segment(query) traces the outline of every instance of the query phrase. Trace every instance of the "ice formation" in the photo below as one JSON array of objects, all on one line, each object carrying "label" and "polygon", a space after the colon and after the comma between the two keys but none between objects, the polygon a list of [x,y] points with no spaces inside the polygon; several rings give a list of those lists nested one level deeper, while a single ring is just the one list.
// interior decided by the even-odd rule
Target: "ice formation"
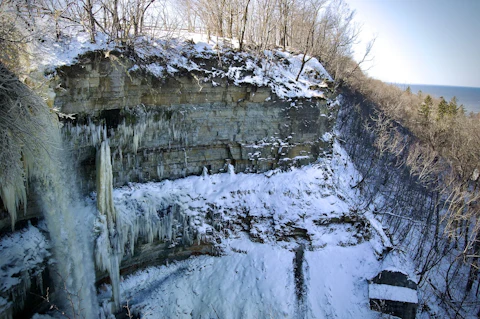
[{"label": "ice formation", "polygon": [[97,208],[99,212],[99,219],[96,224],[100,234],[96,241],[95,257],[97,266],[100,270],[108,272],[112,283],[113,299],[113,311],[118,311],[120,308],[120,296],[119,289],[120,275],[119,266],[123,253],[123,247],[121,243],[115,208],[112,195],[113,189],[113,179],[110,148],[104,128],[103,140],[97,152],[96,168],[97,176]]},{"label": "ice formation", "polygon": [[[15,302],[16,307],[23,307],[24,299],[32,283],[32,279],[41,290],[42,286],[42,273],[47,265],[47,260],[50,255],[49,250],[49,244],[44,235],[35,227],[30,224],[27,228],[2,238],[0,242],[0,250],[2,257],[0,260],[0,313],[4,313],[12,305],[7,299]],[[5,302],[1,302],[2,298]]]},{"label": "ice formation", "polygon": [[[121,228],[122,240],[126,247],[125,256],[134,254],[134,243],[141,237],[148,242],[158,239],[176,244],[189,241],[222,239],[219,245],[224,254],[220,257],[203,256],[165,266],[144,269],[124,279],[119,285],[124,303],[128,298],[131,310],[145,318],[161,318],[165,317],[186,318],[194,317],[251,318],[260,316],[287,317],[302,315],[308,317],[373,318],[377,316],[368,306],[368,278],[377,272],[382,263],[379,259],[389,242],[381,243],[387,238],[381,227],[374,227],[375,217],[370,213],[364,215],[356,212],[359,191],[350,187],[361,178],[338,143],[334,143],[334,157],[321,159],[318,163],[284,172],[277,170],[261,174],[233,173],[233,166],[226,166],[225,173],[211,175],[195,176],[173,181],[166,180],[160,183],[131,184],[113,191],[113,198]],[[304,275],[305,288],[298,298],[293,270],[296,248],[300,242],[306,245],[301,271]]]},{"label": "ice formation", "polygon": [[[1,125],[0,134],[0,185],[2,199],[10,213],[13,228],[15,224],[16,208],[22,202],[26,207],[25,192],[29,179],[33,181],[30,185],[38,195],[39,205],[42,210],[50,236],[55,263],[52,274],[56,281],[56,286],[64,288],[64,294],[58,294],[61,303],[72,297],[72,306],[66,306],[66,312],[94,319],[98,312],[94,283],[94,272],[90,237],[91,233],[88,222],[91,213],[83,207],[76,191],[75,178],[69,165],[68,153],[64,149],[56,117],[41,98],[32,92],[14,76],[2,67],[0,81],[9,87],[3,86],[0,91],[2,98],[0,105],[0,122],[7,123],[6,127]],[[20,271],[19,276],[26,287],[30,284],[30,277]],[[27,266],[29,261],[25,261],[25,271],[29,271]]]},{"label": "ice formation", "polygon": [[[134,123],[127,123],[124,119],[115,131],[111,130],[108,138],[107,129],[103,123],[96,124],[89,120],[86,124],[74,125],[67,123],[64,132],[64,138],[73,146],[77,147],[94,146],[97,150],[96,166],[97,178],[97,208],[99,215],[95,223],[97,237],[95,243],[95,262],[98,269],[102,271],[107,271],[112,281],[113,301],[112,311],[120,310],[119,281],[119,265],[125,254],[133,255],[136,242],[141,237],[148,242],[158,239],[174,245],[180,243],[190,243],[194,236],[189,232],[188,218],[183,216],[183,209],[179,205],[167,206],[157,203],[139,202],[133,207],[129,207],[128,212],[120,208],[121,214],[117,212],[112,196],[113,186],[112,164],[116,158],[122,162],[125,151],[129,167],[134,168],[135,155],[143,139],[146,143],[157,138],[156,134],[161,131],[169,133],[164,138],[173,141],[186,143],[186,130],[182,130],[181,114],[174,113],[168,119],[163,116],[154,116],[142,106],[124,110],[124,112],[133,112],[137,118]],[[159,162],[157,168],[159,176],[163,176],[163,163]],[[188,152],[184,151],[185,165],[188,165]]]},{"label": "ice formation", "polygon": [[[44,175],[38,184],[38,192],[41,196],[42,208],[51,240],[56,264],[56,271],[54,277],[57,287],[65,287],[63,293],[59,295],[60,299],[65,299],[62,305],[70,315],[82,316],[86,318],[95,318],[98,313],[98,302],[96,298],[94,283],[95,279],[94,265],[92,255],[92,244],[91,231],[93,215],[91,209],[85,206],[81,200],[75,182],[75,174],[69,176],[65,174],[72,174],[72,170],[68,166],[72,161],[68,159],[63,150],[60,133],[53,131],[50,142],[55,146],[50,150],[51,158],[42,158],[42,171]],[[66,299],[73,300],[67,304]]]},{"label": "ice formation", "polygon": [[100,213],[107,217],[107,224],[109,227],[109,232],[112,233],[115,231],[116,215],[112,197],[113,187],[113,179],[111,159],[110,148],[108,140],[104,140],[101,144],[99,150],[97,153],[96,167],[97,177],[97,207]]},{"label": "ice formation", "polygon": [[134,197],[130,199],[126,206],[113,201],[113,180],[110,147],[105,129],[103,128],[102,141],[97,151],[96,169],[97,173],[97,207],[99,215],[95,223],[95,228],[98,235],[96,240],[95,255],[95,262],[99,270],[108,272],[112,283],[113,303],[111,311],[119,311],[121,301],[119,292],[120,274],[120,263],[125,254],[134,255],[135,245],[140,237],[147,242],[150,243],[157,239],[172,245],[181,244],[191,244],[194,238],[189,224],[189,220],[183,213],[183,207],[179,205],[166,205],[160,201],[151,200],[143,198],[137,202]]}]

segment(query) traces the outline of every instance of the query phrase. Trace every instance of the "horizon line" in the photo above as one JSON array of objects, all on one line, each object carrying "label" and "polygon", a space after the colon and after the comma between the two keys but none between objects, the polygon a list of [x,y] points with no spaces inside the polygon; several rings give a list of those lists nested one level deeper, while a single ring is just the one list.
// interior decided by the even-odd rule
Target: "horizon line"
[{"label": "horizon line", "polygon": [[469,88],[480,89],[480,86],[468,86],[454,85],[438,84],[434,84],[416,83],[409,83],[391,82],[384,82],[386,83],[395,85],[400,86],[398,85],[407,86],[411,86],[415,85],[420,86],[435,86],[450,87],[465,88]]}]

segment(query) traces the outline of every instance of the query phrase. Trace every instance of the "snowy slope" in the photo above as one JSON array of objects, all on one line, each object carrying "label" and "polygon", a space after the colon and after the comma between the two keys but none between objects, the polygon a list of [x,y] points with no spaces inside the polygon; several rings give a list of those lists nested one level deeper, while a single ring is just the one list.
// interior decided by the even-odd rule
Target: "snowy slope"
[{"label": "snowy slope", "polygon": [[125,298],[134,311],[142,314],[142,318],[223,318],[292,318],[296,317],[315,318],[380,318],[379,314],[369,309],[368,288],[367,279],[376,274],[382,265],[369,242],[351,247],[334,246],[306,252],[305,259],[307,263],[304,270],[306,278],[305,307],[299,300],[295,293],[294,262],[295,253],[290,249],[277,245],[253,243],[247,239],[241,238],[227,240],[226,245],[233,249],[223,257],[201,256],[167,266],[153,267],[141,271],[125,279],[121,286]]},{"label": "snowy slope", "polygon": [[[118,217],[127,224],[151,207],[179,205],[198,230],[198,236],[209,237],[211,232],[220,239],[221,257],[201,256],[163,266],[146,268],[123,279],[120,286],[123,305],[128,301],[130,309],[144,318],[290,318],[296,317],[317,318],[378,318],[379,314],[369,309],[367,280],[373,277],[385,266],[382,259],[384,248],[390,244],[387,237],[371,213],[356,212],[358,195],[351,187],[360,178],[342,148],[335,142],[333,157],[321,159],[316,164],[284,172],[274,171],[263,174],[238,174],[228,173],[147,184],[133,184],[113,191]],[[220,213],[225,227],[219,233],[206,217],[206,213],[212,206]],[[110,288],[106,287],[99,297],[105,300],[110,296]],[[247,215],[249,224],[244,223]]]},{"label": "snowy slope", "polygon": [[232,239],[225,243],[238,251],[219,257],[201,256],[167,266],[148,268],[126,279],[121,285],[125,297],[136,311],[141,311],[143,318],[288,318],[294,317],[295,309],[295,295],[292,258],[294,253],[276,246],[253,243],[247,239]]}]

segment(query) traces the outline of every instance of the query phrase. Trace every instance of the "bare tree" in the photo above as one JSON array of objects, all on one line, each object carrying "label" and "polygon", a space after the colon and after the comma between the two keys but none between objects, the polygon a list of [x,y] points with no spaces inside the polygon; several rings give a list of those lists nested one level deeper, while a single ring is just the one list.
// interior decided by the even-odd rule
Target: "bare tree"
[{"label": "bare tree", "polygon": [[289,43],[289,38],[290,34],[289,29],[291,26],[291,20],[290,18],[292,14],[293,8],[296,4],[295,0],[279,0],[279,20],[281,24],[280,27],[280,44],[283,48],[284,51]]},{"label": "bare tree", "polygon": [[244,10],[242,19],[242,23],[241,28],[239,42],[239,50],[242,51],[243,47],[244,40],[246,27],[247,26],[248,8],[251,0],[246,0],[246,2],[244,5]]},{"label": "bare tree", "polygon": [[298,41],[296,46],[301,49],[302,55],[302,61],[299,72],[296,77],[297,82],[306,64],[318,50],[316,46],[319,42],[315,39],[318,37],[320,17],[320,11],[326,3],[326,0],[312,0],[305,3],[300,12],[301,13],[297,18],[297,36]]}]

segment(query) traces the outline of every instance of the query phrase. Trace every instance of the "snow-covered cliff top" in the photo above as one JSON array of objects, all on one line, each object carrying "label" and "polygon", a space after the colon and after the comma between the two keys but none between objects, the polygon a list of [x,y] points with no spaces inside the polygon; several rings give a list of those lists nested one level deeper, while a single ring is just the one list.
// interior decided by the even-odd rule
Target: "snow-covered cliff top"
[{"label": "snow-covered cliff top", "polygon": [[[175,38],[166,38],[156,39],[138,38],[132,48],[127,49],[115,47],[112,42],[108,43],[105,35],[99,34],[95,44],[90,43],[88,33],[74,29],[58,40],[46,35],[42,42],[32,46],[34,59],[29,68],[41,71],[52,71],[59,66],[76,64],[80,56],[90,51],[103,51],[105,56],[109,56],[111,51],[119,51],[138,62],[130,71],[145,70],[159,77],[174,76],[178,73],[191,72],[204,75],[198,81],[215,83],[214,78],[227,78],[237,85],[244,83],[270,87],[273,93],[283,99],[296,98],[311,98],[315,97],[324,98],[323,94],[332,78],[317,59],[308,57],[298,80],[296,78],[301,69],[303,55],[276,50],[272,51],[266,50],[260,52],[254,51],[239,52],[230,41],[208,39],[206,35],[194,33],[184,33]],[[209,59],[213,63],[204,63]]]}]

